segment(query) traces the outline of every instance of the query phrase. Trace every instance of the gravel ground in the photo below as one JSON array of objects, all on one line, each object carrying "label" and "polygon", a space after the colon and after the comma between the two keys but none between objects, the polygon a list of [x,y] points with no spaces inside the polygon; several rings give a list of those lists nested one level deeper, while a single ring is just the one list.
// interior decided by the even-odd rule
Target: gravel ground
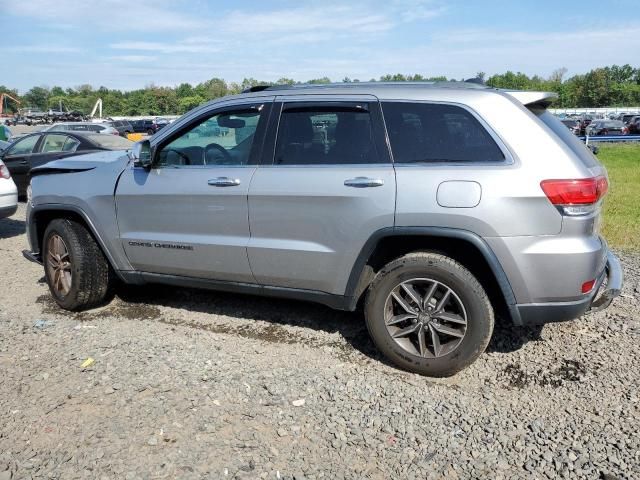
[{"label": "gravel ground", "polygon": [[[214,478],[325,479],[359,478],[494,478],[640,478],[639,348],[640,338],[640,255],[621,255],[626,273],[625,291],[606,312],[588,315],[579,321],[528,330],[499,325],[488,351],[471,367],[451,379],[433,380],[400,371],[386,364],[369,341],[361,315],[335,312],[321,306],[291,301],[159,287],[123,292],[106,307],[76,315],[58,310],[50,300],[41,268],[22,259],[20,252],[26,245],[23,205],[14,217],[0,221],[0,277],[2,281],[0,308],[0,480],[20,478]],[[81,367],[90,356],[95,363]]]}]

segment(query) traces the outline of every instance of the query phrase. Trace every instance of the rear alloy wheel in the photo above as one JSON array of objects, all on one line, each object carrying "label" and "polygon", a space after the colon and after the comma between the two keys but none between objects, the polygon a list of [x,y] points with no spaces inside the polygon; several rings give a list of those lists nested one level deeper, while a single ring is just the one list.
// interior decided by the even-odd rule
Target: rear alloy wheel
[{"label": "rear alloy wheel", "polygon": [[484,290],[471,272],[454,260],[443,255],[427,252],[415,252],[392,261],[379,272],[369,288],[365,304],[365,312],[368,330],[375,344],[389,360],[404,369],[425,375],[441,377],[453,375],[475,361],[487,346],[493,330],[494,316],[492,307]]},{"label": "rear alloy wheel", "polygon": [[44,233],[42,254],[46,280],[53,298],[59,306],[65,309],[77,311],[97,306],[105,302],[111,293],[114,280],[113,273],[109,264],[102,251],[92,236],[83,224],[70,219],[54,219],[49,224]]},{"label": "rear alloy wheel", "polygon": [[385,307],[385,325],[390,336],[394,339],[396,343],[408,353],[427,358],[436,358],[449,354],[459,346],[466,334],[467,320],[466,312],[460,299],[451,288],[435,280],[423,278],[416,278],[402,282],[388,295]]}]

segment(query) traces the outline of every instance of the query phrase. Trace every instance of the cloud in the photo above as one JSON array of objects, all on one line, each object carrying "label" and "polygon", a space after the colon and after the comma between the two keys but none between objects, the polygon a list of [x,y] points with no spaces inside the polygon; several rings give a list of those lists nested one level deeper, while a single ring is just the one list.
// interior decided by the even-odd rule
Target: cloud
[{"label": "cloud", "polygon": [[143,55],[120,55],[108,57],[108,60],[117,62],[138,63],[144,63],[156,61],[158,58],[157,56]]},{"label": "cloud", "polygon": [[[297,3],[294,7],[285,9],[262,2],[253,8],[222,5],[214,11],[208,2],[188,2],[184,0],[156,0],[152,6],[127,0],[101,0],[97,2],[65,0],[0,0],[0,9],[8,14],[9,36],[15,46],[4,47],[17,67],[6,71],[4,82],[21,87],[42,83],[73,85],[84,83],[120,88],[139,88],[150,82],[160,85],[173,85],[183,82],[197,83],[215,76],[234,82],[248,76],[272,82],[284,76],[300,80],[328,76],[336,81],[346,76],[367,80],[388,73],[420,73],[426,76],[441,75],[466,79],[481,70],[489,74],[509,70],[547,75],[556,68],[566,66],[572,75],[600,65],[632,63],[640,46],[640,24],[602,21],[572,29],[547,25],[519,29],[494,28],[454,29],[448,13],[456,8],[439,0],[357,0],[350,2]],[[58,53],[64,59],[43,63],[36,53]],[[73,25],[73,32],[55,31],[59,25]],[[36,32],[31,37],[20,37],[30,31]]]},{"label": "cloud", "polygon": [[[449,30],[445,36],[433,35],[420,45],[398,49],[380,48],[375,50],[350,47],[346,55],[354,59],[351,70],[343,70],[336,64],[336,74],[329,75],[339,79],[342,75],[357,76],[364,78],[378,77],[384,73],[420,73],[426,76],[443,75],[459,79],[473,77],[476,72],[499,73],[509,70],[533,74],[547,75],[559,67],[568,67],[570,74],[581,73],[598,66],[630,63],[629,51],[640,48],[640,42],[635,39],[635,46],[628,43],[630,39],[640,38],[640,25],[620,25],[610,29],[587,29],[533,33],[476,29],[472,30]],[[335,57],[343,58],[339,52],[335,52]],[[575,45],[579,45],[579,50],[574,50]],[[626,48],[619,47],[626,44]]]},{"label": "cloud", "polygon": [[213,52],[219,50],[219,46],[205,41],[197,42],[185,42],[183,41],[174,43],[168,42],[127,41],[129,42],[119,42],[110,44],[109,48],[117,50],[144,51],[146,52],[150,51],[167,54],[176,53],[190,53]]},{"label": "cloud", "polygon": [[395,11],[404,22],[411,22],[421,20],[429,20],[440,16],[446,12],[447,8],[438,4],[432,0],[393,0],[392,5]]},{"label": "cloud", "polygon": [[78,53],[84,50],[78,47],[59,45],[42,44],[44,45],[27,45],[5,46],[5,52],[12,53],[57,53],[61,54],[68,53]]},{"label": "cloud", "polygon": [[328,36],[337,31],[347,31],[354,34],[380,32],[393,28],[394,22],[384,13],[375,13],[355,6],[323,4],[322,6],[310,6],[266,12],[233,11],[227,15],[220,24],[223,29],[229,32],[251,35],[272,34],[276,35],[292,33],[310,33],[321,31]]},{"label": "cloud", "polygon": [[90,27],[105,31],[120,31],[124,30],[143,31],[181,31],[185,29],[202,27],[203,23],[200,19],[180,13],[180,1],[156,0],[152,6],[139,2],[133,2],[126,0],[110,0],[88,1],[66,0],[2,0],[4,13],[12,15],[57,22],[63,25],[67,25],[71,23],[76,27],[86,28]]}]

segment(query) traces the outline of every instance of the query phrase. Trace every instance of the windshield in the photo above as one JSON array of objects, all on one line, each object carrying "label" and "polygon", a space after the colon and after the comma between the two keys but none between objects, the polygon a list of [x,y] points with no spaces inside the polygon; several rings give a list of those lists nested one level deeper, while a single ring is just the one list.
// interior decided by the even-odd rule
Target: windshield
[{"label": "windshield", "polygon": [[131,148],[134,144],[134,142],[119,136],[112,135],[94,134],[89,134],[85,136],[92,142],[103,148],[111,150],[125,150]]}]

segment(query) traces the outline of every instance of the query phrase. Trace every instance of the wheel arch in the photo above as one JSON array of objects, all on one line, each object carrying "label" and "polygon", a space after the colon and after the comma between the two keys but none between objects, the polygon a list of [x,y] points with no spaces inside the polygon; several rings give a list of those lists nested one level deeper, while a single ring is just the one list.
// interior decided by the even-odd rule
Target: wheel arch
[{"label": "wheel arch", "polygon": [[105,243],[95,226],[86,212],[79,207],[72,205],[52,205],[33,206],[30,212],[28,221],[29,235],[32,251],[35,253],[42,254],[42,246],[45,231],[50,222],[55,219],[64,218],[74,220],[85,226],[98,245],[107,259],[112,269],[121,280],[122,278],[120,272],[116,267],[116,263],[109,250],[106,248]]},{"label": "wheel arch", "polygon": [[467,230],[443,227],[391,227],[376,231],[364,245],[353,266],[347,285],[345,296],[351,299],[351,309],[355,309],[363,297],[378,270],[394,259],[413,251],[426,250],[433,251],[449,256],[469,269],[485,288],[496,313],[517,325],[521,324],[519,312],[516,307],[515,296],[507,276],[494,252],[480,236]]}]

